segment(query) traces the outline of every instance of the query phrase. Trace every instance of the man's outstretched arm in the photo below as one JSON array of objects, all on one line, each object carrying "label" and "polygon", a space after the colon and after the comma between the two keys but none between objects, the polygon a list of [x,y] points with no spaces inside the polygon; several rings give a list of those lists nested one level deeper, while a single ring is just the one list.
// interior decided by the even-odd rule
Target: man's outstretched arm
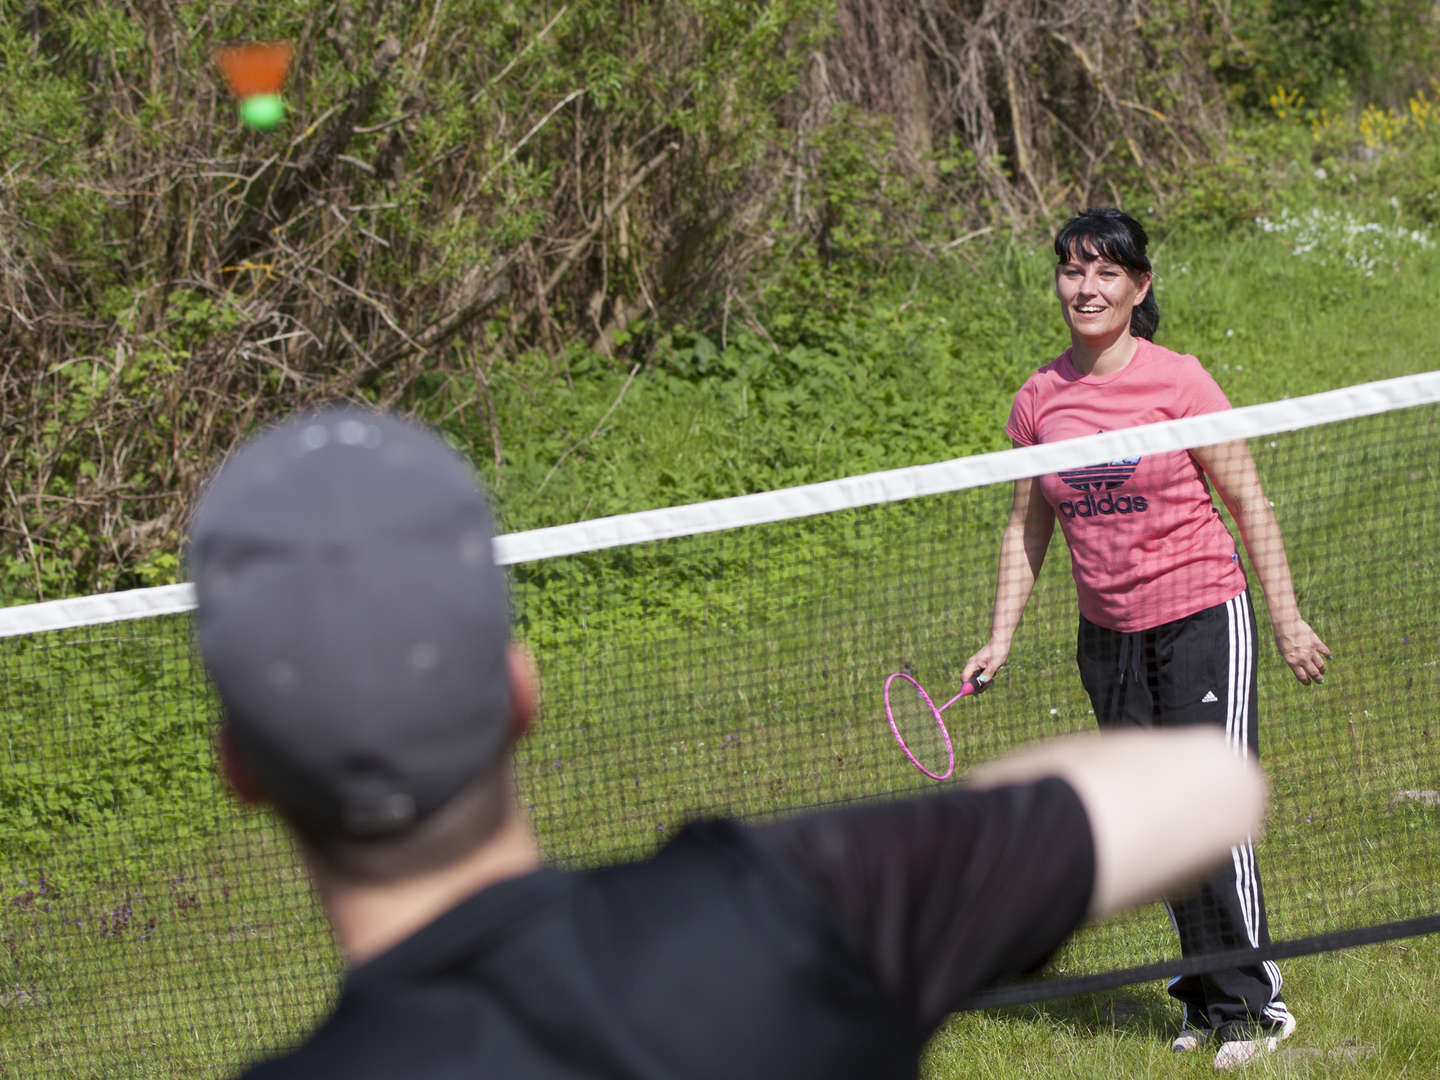
[{"label": "man's outstretched arm", "polygon": [[797,816],[755,829],[756,837],[811,883],[836,924],[887,993],[896,996],[917,1026],[926,1030],[977,990],[1038,968],[1082,921],[1168,894],[1206,873],[1261,824],[1266,783],[1255,764],[1242,760],[1211,728],[1072,736],[1030,746],[976,768],[965,783],[927,796]]},{"label": "man's outstretched arm", "polygon": [[1078,793],[1088,817],[1095,850],[1094,885],[1087,915],[1098,920],[1126,907],[1166,895],[1196,881],[1226,857],[1230,848],[1259,832],[1269,789],[1256,762],[1240,756],[1219,730],[1198,727],[1175,730],[1120,732],[1075,736],[1039,743],[980,766],[967,778],[971,787],[984,788],[1058,775]]}]

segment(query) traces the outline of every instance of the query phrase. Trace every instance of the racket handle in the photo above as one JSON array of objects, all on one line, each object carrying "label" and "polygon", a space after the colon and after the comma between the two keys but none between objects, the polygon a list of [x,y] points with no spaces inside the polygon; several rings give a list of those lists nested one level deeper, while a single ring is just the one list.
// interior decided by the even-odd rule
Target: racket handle
[{"label": "racket handle", "polygon": [[962,685],[960,697],[979,694],[989,688],[993,683],[993,679],[988,679],[980,677],[975,679],[967,681]]}]

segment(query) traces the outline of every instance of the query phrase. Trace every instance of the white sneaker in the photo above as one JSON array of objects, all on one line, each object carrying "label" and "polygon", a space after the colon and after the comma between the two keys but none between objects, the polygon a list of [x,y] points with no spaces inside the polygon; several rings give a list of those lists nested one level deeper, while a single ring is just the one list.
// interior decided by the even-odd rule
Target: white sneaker
[{"label": "white sneaker", "polygon": [[1214,1068],[1218,1070],[1227,1070],[1239,1067],[1258,1056],[1272,1051],[1295,1032],[1297,1023],[1293,1016],[1287,1016],[1280,1028],[1262,1035],[1256,1039],[1228,1041],[1222,1044],[1215,1058]]},{"label": "white sneaker", "polygon": [[1186,1023],[1172,1043],[1172,1052],[1192,1052],[1209,1043],[1213,1038],[1215,1033],[1212,1028],[1204,1027],[1193,1027]]}]

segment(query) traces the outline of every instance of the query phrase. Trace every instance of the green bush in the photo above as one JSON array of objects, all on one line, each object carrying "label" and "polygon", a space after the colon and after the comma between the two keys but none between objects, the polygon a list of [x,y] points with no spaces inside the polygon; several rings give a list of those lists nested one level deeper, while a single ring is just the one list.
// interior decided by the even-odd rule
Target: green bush
[{"label": "green bush", "polygon": [[1277,86],[1293,88],[1314,105],[1342,111],[1355,102],[1378,102],[1387,107],[1400,107],[1415,90],[1426,85],[1440,63],[1440,16],[1431,0],[1247,0],[1229,7],[1227,23],[1221,29],[1211,63],[1249,109],[1263,112]]}]

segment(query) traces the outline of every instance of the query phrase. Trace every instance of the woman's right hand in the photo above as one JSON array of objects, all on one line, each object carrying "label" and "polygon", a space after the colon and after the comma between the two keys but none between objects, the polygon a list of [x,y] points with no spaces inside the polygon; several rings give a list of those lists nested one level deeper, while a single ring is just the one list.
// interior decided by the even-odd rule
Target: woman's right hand
[{"label": "woman's right hand", "polygon": [[1002,646],[992,638],[985,646],[971,656],[966,662],[962,672],[961,683],[971,681],[977,676],[983,676],[986,681],[993,680],[999,668],[1005,664],[1008,658],[1008,647]]}]

